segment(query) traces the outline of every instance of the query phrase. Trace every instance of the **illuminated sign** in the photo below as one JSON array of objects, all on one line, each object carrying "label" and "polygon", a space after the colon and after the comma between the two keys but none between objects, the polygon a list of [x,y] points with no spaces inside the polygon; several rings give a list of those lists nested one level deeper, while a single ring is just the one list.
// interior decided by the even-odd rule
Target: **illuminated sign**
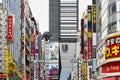
[{"label": "illuminated sign", "polygon": [[102,73],[109,73],[120,72],[120,64],[119,66],[120,62],[120,61],[116,61],[118,62],[112,62],[102,65]]},{"label": "illuminated sign", "polygon": [[8,42],[12,42],[13,38],[12,27],[13,29],[13,17],[14,16],[10,15],[8,17]]},{"label": "illuminated sign", "polygon": [[106,59],[108,59],[120,57],[120,36],[113,36],[109,38],[106,40],[106,48],[104,52],[105,58]]}]

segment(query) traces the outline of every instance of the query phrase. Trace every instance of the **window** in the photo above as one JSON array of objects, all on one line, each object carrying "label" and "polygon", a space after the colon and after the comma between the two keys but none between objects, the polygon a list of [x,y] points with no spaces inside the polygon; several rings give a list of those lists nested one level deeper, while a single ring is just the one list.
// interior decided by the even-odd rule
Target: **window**
[{"label": "window", "polygon": [[113,33],[117,31],[117,22],[114,22],[108,25],[108,32],[107,30],[108,34]]}]

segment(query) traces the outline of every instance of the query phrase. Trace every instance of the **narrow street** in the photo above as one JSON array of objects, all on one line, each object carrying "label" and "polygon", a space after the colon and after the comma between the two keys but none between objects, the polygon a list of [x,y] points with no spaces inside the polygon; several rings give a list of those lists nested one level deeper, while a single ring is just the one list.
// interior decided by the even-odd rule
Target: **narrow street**
[{"label": "narrow street", "polygon": [[[120,0],[0,0],[0,80],[120,80],[120,16],[119,18],[120,12]],[[48,17],[47,18],[43,19],[43,15]],[[44,24],[46,26],[40,26]],[[45,23],[41,21],[42,19]],[[37,13],[39,14],[34,14]]]}]

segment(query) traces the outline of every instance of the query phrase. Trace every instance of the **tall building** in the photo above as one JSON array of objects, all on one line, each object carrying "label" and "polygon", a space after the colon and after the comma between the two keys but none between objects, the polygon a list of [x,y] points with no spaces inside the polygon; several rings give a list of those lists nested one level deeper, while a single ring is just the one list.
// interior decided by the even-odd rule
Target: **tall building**
[{"label": "tall building", "polygon": [[5,0],[1,1],[3,2],[3,8],[6,8],[7,12],[8,10],[7,15],[10,16],[8,15],[13,15],[14,22],[13,25],[14,31],[12,31],[12,36],[13,36],[11,44],[10,42],[9,45],[11,49],[11,53],[14,60],[18,63],[19,63],[20,55],[20,45],[21,47],[20,40],[21,34],[20,30],[21,32],[20,27],[21,22],[20,15],[21,11],[19,10],[21,10],[20,6],[21,4],[21,0],[13,1],[15,0]]},{"label": "tall building", "polygon": [[78,0],[60,0],[60,27],[59,34],[60,50],[60,58],[61,64],[60,62],[61,66],[60,79],[61,80],[65,80],[70,79],[73,67],[73,64],[75,64],[70,61],[74,60],[75,55],[77,50],[77,40],[78,24]]},{"label": "tall building", "polygon": [[[62,66],[58,66],[62,69],[60,69],[60,80],[66,80],[70,78],[71,77],[72,67],[74,67],[70,65],[74,64],[69,61],[73,58],[73,57],[76,52],[76,44],[77,40],[78,24],[78,0],[50,0],[49,2],[50,12],[49,10],[50,15],[49,20],[50,21],[49,24],[50,24],[49,29],[51,35],[52,35],[50,39],[50,41],[59,41],[60,43],[60,52],[59,50],[60,54],[59,61],[60,63],[58,64]],[[67,64],[69,65],[66,65]]]},{"label": "tall building", "polygon": [[117,57],[120,57],[120,28],[120,19],[119,15],[120,13],[120,9],[119,4],[120,6],[120,1],[118,0],[96,0],[96,11],[97,9],[96,16],[97,14],[96,20],[97,26],[96,24],[97,40],[97,47],[96,52],[97,50],[96,55],[97,59],[98,73],[99,77],[96,77],[100,80],[118,80],[120,79],[119,75],[120,77],[120,63],[119,65],[120,58]]},{"label": "tall building", "polygon": [[59,34],[60,42],[76,42],[77,38],[78,26],[78,0],[60,0],[60,16],[59,14],[60,18],[60,27]]},{"label": "tall building", "polygon": [[50,41],[58,41],[59,39],[59,29],[60,31],[59,22],[59,15],[60,17],[59,12],[59,5],[60,1],[58,0],[50,0],[49,3],[49,29],[50,33],[52,36],[50,39]]},{"label": "tall building", "polygon": [[[13,0],[2,0],[3,5],[2,8],[5,8],[7,11],[7,33],[6,31],[7,35],[7,42],[6,46],[7,46],[9,47],[5,50],[7,51],[8,49],[8,52],[6,52],[6,77],[7,75],[6,79],[9,79],[7,78],[11,79],[15,78],[16,75],[16,78],[21,78],[18,76],[18,72],[21,70],[19,70],[20,66],[20,53],[21,55],[20,51],[21,43],[20,44],[21,32],[20,27],[21,21],[20,17],[21,9],[20,4],[21,6],[21,0],[15,0],[17,1]],[[13,68],[11,70],[11,66],[7,64],[11,64]],[[17,69],[17,70],[15,73],[14,71]],[[14,77],[13,74],[16,74]],[[7,73],[9,72],[10,74]]]},{"label": "tall building", "polygon": [[49,16],[50,14],[49,21],[49,29],[50,33],[52,36],[50,40],[53,41],[68,42],[68,41],[71,42],[76,42],[77,33],[78,29],[78,0],[59,0],[61,1],[56,0],[53,0],[49,1]]}]

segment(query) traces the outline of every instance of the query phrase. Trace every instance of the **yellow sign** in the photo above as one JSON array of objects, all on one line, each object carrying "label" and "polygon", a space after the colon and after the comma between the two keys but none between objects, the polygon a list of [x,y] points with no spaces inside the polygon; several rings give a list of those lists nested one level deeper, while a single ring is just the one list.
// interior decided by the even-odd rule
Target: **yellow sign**
[{"label": "yellow sign", "polygon": [[92,38],[92,32],[88,32],[88,38]]},{"label": "yellow sign", "polygon": [[119,36],[114,35],[116,36],[111,36],[113,37],[109,36],[107,37],[106,42],[106,48],[104,52],[105,59],[117,58],[120,57],[120,36],[118,35]]},{"label": "yellow sign", "polygon": [[87,76],[87,64],[88,63],[84,62],[82,64],[82,76]]},{"label": "yellow sign", "polygon": [[34,35],[35,34],[31,35],[31,42],[33,42],[35,38]]}]

